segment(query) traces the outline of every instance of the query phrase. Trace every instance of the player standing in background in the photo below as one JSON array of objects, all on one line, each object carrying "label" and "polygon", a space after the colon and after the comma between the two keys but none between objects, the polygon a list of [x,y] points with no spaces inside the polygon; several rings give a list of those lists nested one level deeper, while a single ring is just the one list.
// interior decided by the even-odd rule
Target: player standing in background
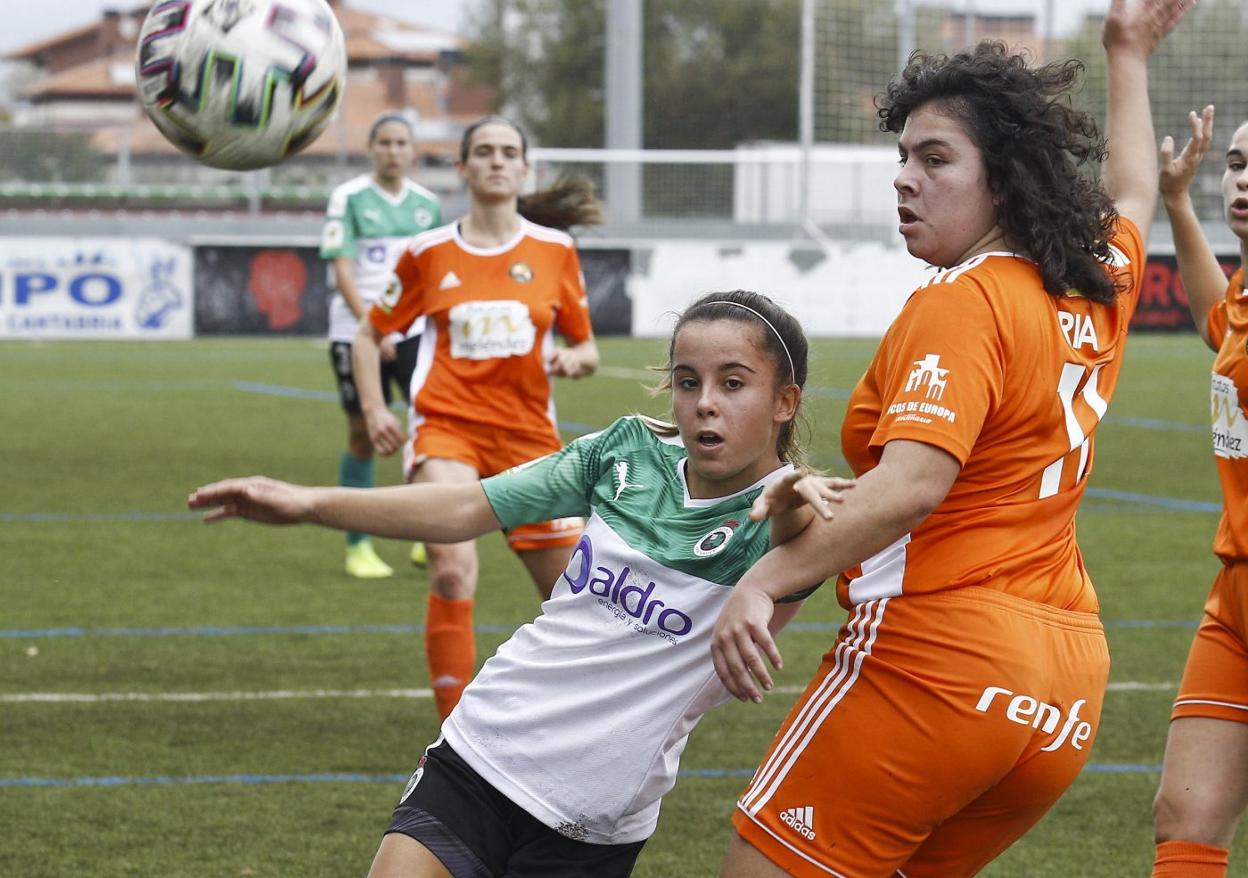
[{"label": "player standing in background", "polygon": [[1225,504],[1212,549],[1223,563],[1204,606],[1204,615],[1192,645],[1171,718],[1160,786],[1154,806],[1157,847],[1153,878],[1221,878],[1228,873],[1229,850],[1240,817],[1248,803],[1248,461],[1248,427],[1243,400],[1248,399],[1248,306],[1245,300],[1243,266],[1248,264],[1248,122],[1236,129],[1226,154],[1222,185],[1226,224],[1240,240],[1241,264],[1229,283],[1201,228],[1190,195],[1190,185],[1211,142],[1214,108],[1208,105],[1200,115],[1190,114],[1191,140],[1176,158],[1173,138],[1164,138],[1161,153],[1160,191],[1171,222],[1177,259],[1193,318],[1201,337],[1216,354],[1212,369],[1213,449]]},{"label": "player standing in background", "polygon": [[[348,424],[347,447],[340,458],[339,485],[351,487],[371,487],[374,483],[374,451],[363,414],[352,364],[352,342],[365,313],[384,291],[404,245],[414,234],[442,224],[440,206],[436,195],[407,178],[415,154],[412,126],[402,114],[386,113],[371,125],[368,142],[373,171],[337,186],[330,198],[320,251],[321,259],[331,260],[333,293],[329,311],[330,356]],[[399,388],[399,399],[407,399],[424,321],[415,321],[405,336],[395,333],[379,341],[379,381],[385,402],[389,403],[391,381]],[[365,533],[347,533],[346,573],[358,578],[381,578],[391,576],[394,570],[379,557]],[[424,564],[424,546],[418,543],[412,547],[412,561]]]},{"label": "player standing in background", "polygon": [[[520,198],[529,169],[525,136],[513,122],[491,115],[469,126],[462,137],[458,169],[470,193],[470,211],[462,220],[412,238],[395,266],[392,286],[361,323],[354,342],[354,365],[370,439],[380,453],[389,455],[403,446],[405,478],[410,482],[474,482],[561,448],[552,395],[554,377],[580,378],[591,374],[599,365],[584,280],[573,239],[560,229],[601,222],[601,207],[587,183],[572,182]],[[475,663],[473,600],[479,573],[474,541],[428,546],[430,581],[425,638],[430,677],[441,717],[448,716],[472,674]],[[389,333],[405,333],[418,320],[428,320],[412,384],[411,442],[387,407],[376,376],[381,347]],[[509,529],[507,539],[545,596],[580,536],[581,520],[566,518]],[[556,330],[568,346],[555,346]]]},{"label": "player standing in background", "polygon": [[834,520],[818,520],[795,540],[773,550],[743,577],[724,608],[712,642],[717,670],[733,695],[757,701],[772,682],[762,656],[781,661],[767,625],[776,599],[824,576],[839,575],[838,598],[851,615],[737,804],[724,876],[843,875],[859,878],[956,878],[975,874],[1039,820],[1074,780],[1088,759],[1098,724],[1110,663],[1098,603],[1075,538],[1075,514],[1093,462],[1093,437],[1114,391],[1145,265],[1145,244],[1155,209],[1157,161],[1147,87],[1147,60],[1190,5],[1182,0],[1113,0],[1102,30],[1109,80],[1108,145],[1103,190],[1085,166],[1106,156],[1094,119],[1068,102],[1083,66],[1071,60],[1035,68],[997,42],[949,57],[917,54],[879,100],[882,129],[898,133],[901,164],[896,180],[901,233],[911,254],[941,269],[907,301],[852,394],[842,429],[843,451],[859,481]]},{"label": "player standing in background", "polygon": [[[370,874],[375,878],[489,878],[615,878],[626,875],[657,823],[661,797],[673,786],[687,737],[702,714],[728,698],[710,663],[709,632],[736,579],[769,548],[795,535],[851,485],[839,479],[804,477],[790,462],[800,454],[793,431],[807,374],[807,342],[797,321],[763,295],[739,291],[709,294],[687,308],[672,333],[667,376],[676,426],[629,416],[540,460],[481,482],[439,483],[359,491],[300,488],[264,479],[233,480],[201,488],[188,501],[193,508],[208,508],[207,521],[236,517],[271,523],[308,522],[426,540],[464,539],[553,515],[591,517],[538,619],[520,628],[485,665],[422,758],[397,807]],[[770,621],[776,631],[797,611],[800,593],[778,608]]]}]

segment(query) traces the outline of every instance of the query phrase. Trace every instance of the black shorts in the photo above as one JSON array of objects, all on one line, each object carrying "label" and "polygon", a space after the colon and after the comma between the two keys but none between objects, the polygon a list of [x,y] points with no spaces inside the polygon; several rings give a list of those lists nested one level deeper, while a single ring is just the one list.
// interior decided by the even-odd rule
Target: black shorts
[{"label": "black shorts", "polygon": [[[420,345],[420,336],[415,336],[396,344],[396,358],[390,362],[382,362],[380,372],[383,397],[388,406],[392,400],[391,384],[397,385],[398,399],[410,402],[411,391],[410,387]],[[330,358],[338,386],[342,408],[348,413],[359,414],[361,410],[357,389],[353,378],[352,343],[337,341],[330,344]]]},{"label": "black shorts", "polygon": [[551,829],[506,798],[469,766],[440,738],[425,754],[407,786],[387,831],[403,833],[427,847],[456,878],[615,878],[629,875],[645,841],[625,844],[593,844],[569,838]]}]

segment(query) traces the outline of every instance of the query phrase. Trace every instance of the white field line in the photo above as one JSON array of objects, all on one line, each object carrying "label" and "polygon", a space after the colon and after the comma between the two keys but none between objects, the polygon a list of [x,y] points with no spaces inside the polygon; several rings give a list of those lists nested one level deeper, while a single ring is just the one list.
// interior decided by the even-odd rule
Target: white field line
[{"label": "white field line", "polygon": [[[0,703],[98,703],[121,702],[170,702],[189,703],[313,699],[367,699],[372,698],[427,699],[432,698],[432,689],[285,690],[263,691],[68,693],[20,693],[0,694]],[[1177,690],[1177,682],[1111,682],[1108,687],[1109,692],[1144,692]],[[772,690],[777,695],[796,695],[804,691],[804,687],[782,686]]]},{"label": "white field line", "polygon": [[631,369],[619,367],[600,366],[594,374],[601,377],[643,381],[656,384],[664,377],[662,372],[643,369]]}]

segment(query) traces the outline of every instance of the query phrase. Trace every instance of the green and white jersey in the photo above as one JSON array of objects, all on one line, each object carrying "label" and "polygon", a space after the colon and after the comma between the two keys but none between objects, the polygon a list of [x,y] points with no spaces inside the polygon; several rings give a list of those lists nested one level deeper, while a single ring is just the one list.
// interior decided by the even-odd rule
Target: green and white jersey
[{"label": "green and white jersey", "polygon": [[600,432],[576,439],[558,452],[482,482],[487,497],[503,526],[567,516],[589,516],[588,526],[538,618],[520,628],[481,669],[442,728],[455,751],[500,792],[548,826],[569,837],[593,843],[629,843],[647,838],[656,827],[661,797],[672,787],[687,737],[702,714],[729,697],[714,672],[709,648],[711,631],[732,586],[769,548],[769,523],[749,521],[749,508],[764,486],[792,468],[785,464],[745,490],[716,499],[691,499],[685,480],[685,450],[678,437],[661,438],[639,417],[627,417]]},{"label": "green and white jersey", "polygon": [[[345,257],[353,259],[353,276],[366,309],[382,295],[404,246],[412,236],[442,224],[440,204],[436,195],[408,179],[400,193],[392,195],[379,187],[367,173],[334,188],[329,201],[320,250],[321,259],[329,260]],[[329,337],[331,341],[352,341],[360,324],[339,292],[335,292],[330,304]],[[423,319],[408,332],[414,336],[423,330]],[[330,285],[334,287],[334,276],[330,268]]]}]

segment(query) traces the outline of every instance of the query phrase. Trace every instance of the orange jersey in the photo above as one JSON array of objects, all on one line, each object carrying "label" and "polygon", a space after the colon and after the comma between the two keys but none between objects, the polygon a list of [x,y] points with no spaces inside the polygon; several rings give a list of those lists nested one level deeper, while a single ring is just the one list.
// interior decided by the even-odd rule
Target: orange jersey
[{"label": "orange jersey", "polygon": [[1213,366],[1211,400],[1214,453],[1223,495],[1223,511],[1214,543],[1214,552],[1225,561],[1248,560],[1248,459],[1248,411],[1242,401],[1248,398],[1248,301],[1245,296],[1242,267],[1231,277],[1225,298],[1212,308],[1207,324],[1208,338],[1219,347]]},{"label": "orange jersey", "polygon": [[391,288],[369,312],[369,320],[379,333],[403,332],[421,315],[428,318],[411,387],[416,426],[427,417],[448,416],[526,433],[550,434],[554,428],[552,389],[546,363],[553,350],[552,327],[573,345],[592,338],[587,296],[576,250],[570,235],[522,220],[522,229],[512,241],[493,249],[477,248],[462,240],[456,223],[414,236],[400,256]]},{"label": "orange jersey", "polygon": [[1093,438],[1118,381],[1129,322],[1138,300],[1144,263],[1144,245],[1134,224],[1122,218],[1112,242],[1118,279],[1125,288],[1112,304],[1098,304],[1078,295],[1052,296],[1044,291],[1038,268],[1026,258],[1003,252],[982,254],[934,276],[911,296],[883,339],[865,375],[852,393],[842,431],[843,453],[857,476],[873,468],[889,440],[917,440],[949,452],[963,467],[944,501],[911,533],[841,577],[837,592],[844,607],[883,597],[982,586],[1064,609],[1097,611],[1098,604],[1075,540],[1075,513],[1093,463]]}]

